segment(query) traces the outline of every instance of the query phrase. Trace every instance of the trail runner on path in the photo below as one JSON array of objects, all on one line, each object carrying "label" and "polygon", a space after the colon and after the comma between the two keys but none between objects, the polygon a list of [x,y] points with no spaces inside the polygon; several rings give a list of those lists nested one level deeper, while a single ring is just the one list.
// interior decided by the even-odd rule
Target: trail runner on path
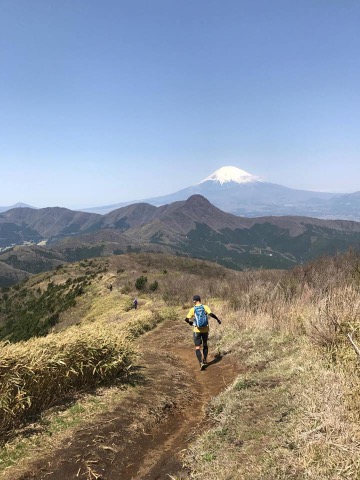
[{"label": "trail runner on path", "polygon": [[[199,295],[194,295],[193,300],[194,306],[189,311],[185,320],[185,322],[194,327],[193,332],[193,336],[195,347],[195,353],[200,366],[200,370],[203,370],[207,364],[209,327],[208,320],[208,316],[215,318],[220,326],[221,320],[216,315],[212,313],[209,307],[201,304],[201,299]],[[203,351],[201,353],[201,346],[203,347]]]}]

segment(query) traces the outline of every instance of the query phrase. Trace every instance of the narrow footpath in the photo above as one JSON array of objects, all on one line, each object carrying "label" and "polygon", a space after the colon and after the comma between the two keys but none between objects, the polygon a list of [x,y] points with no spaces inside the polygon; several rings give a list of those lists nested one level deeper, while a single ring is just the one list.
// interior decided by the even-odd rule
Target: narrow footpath
[{"label": "narrow footpath", "polygon": [[205,371],[200,371],[196,359],[192,342],[192,329],[178,322],[168,321],[142,337],[138,341],[140,355],[137,368],[139,377],[143,379],[140,385],[135,388],[130,388],[123,401],[113,411],[97,416],[92,423],[74,430],[58,449],[48,456],[35,461],[10,480],[79,480],[157,480],[168,479],[172,476],[187,479],[187,473],[182,464],[182,453],[197,435],[201,433],[206,426],[206,407],[212,397],[218,394],[235,379],[240,369],[233,361],[231,355],[216,359],[211,354],[212,348],[210,335],[209,364]]}]

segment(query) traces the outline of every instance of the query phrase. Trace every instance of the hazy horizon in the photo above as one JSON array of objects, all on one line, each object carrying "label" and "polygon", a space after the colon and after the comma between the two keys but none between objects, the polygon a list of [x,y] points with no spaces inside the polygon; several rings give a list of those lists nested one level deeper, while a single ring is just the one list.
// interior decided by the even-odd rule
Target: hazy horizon
[{"label": "hazy horizon", "polygon": [[[76,207],[66,207],[62,204],[52,205],[44,205],[40,206],[36,205],[29,205],[29,203],[21,200],[15,204],[25,204],[25,205],[37,208],[56,207],[63,207],[72,209],[76,211],[76,208],[81,209],[93,208],[109,206],[119,204],[123,202],[124,203],[140,201],[158,197],[163,195],[154,195],[146,198],[131,198],[117,202],[115,202],[112,204],[107,204],[103,203],[96,205],[84,205]],[[206,178],[204,178],[193,184],[185,186],[186,187],[194,186],[201,183]],[[164,195],[175,193],[175,191],[168,191]],[[6,207],[12,205],[0,205],[0,207]],[[322,190],[309,190],[310,191],[315,191],[319,192]],[[340,192],[326,192],[329,193],[342,193]],[[266,182],[266,179],[259,179],[265,182]],[[347,192],[350,193],[356,193],[354,192]],[[287,185],[282,185],[285,186]]]}]

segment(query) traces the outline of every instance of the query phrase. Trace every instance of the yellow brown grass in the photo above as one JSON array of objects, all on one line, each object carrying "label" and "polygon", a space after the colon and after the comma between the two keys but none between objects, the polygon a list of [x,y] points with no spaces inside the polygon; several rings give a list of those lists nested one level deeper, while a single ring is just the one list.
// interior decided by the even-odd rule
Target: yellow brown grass
[{"label": "yellow brown grass", "polygon": [[37,338],[15,344],[2,343],[0,357],[0,435],[17,427],[27,420],[55,404],[59,404],[77,391],[92,389],[102,384],[110,382],[127,380],[131,372],[130,367],[136,355],[133,344],[134,339],[153,328],[164,319],[174,318],[172,309],[164,307],[143,310],[138,312],[131,311],[121,323],[101,321],[95,323],[71,327],[57,334],[50,334],[46,337]]},{"label": "yellow brown grass", "polygon": [[[230,478],[251,479],[255,477],[259,479],[347,479],[360,478],[360,428],[358,420],[360,413],[360,380],[359,359],[346,334],[351,333],[355,341],[360,345],[360,257],[352,252],[345,255],[322,259],[279,276],[276,281],[259,272],[246,272],[242,279],[227,287],[229,301],[220,311],[220,316],[226,320],[212,337],[221,353],[233,352],[247,371],[248,377],[239,376],[233,386],[212,402],[208,414],[216,426],[198,439],[188,452],[185,459],[192,479],[205,477],[218,480]],[[270,390],[264,389],[275,373],[280,385]]]},{"label": "yellow brown grass", "polygon": [[[188,303],[193,293],[198,293],[223,321],[222,327],[211,332],[211,346],[221,353],[232,352],[250,373],[250,377],[240,378],[218,399],[214,399],[208,413],[218,427],[199,439],[187,455],[186,462],[192,471],[189,477],[222,480],[229,478],[255,478],[300,479],[327,479],[360,478],[360,429],[358,420],[360,413],[360,381],[358,359],[346,335],[351,332],[356,340],[360,338],[360,257],[351,252],[346,255],[320,259],[308,265],[299,267],[290,272],[225,272],[214,267],[215,277],[208,265],[199,275],[195,260],[140,256],[136,271],[131,271],[132,280],[147,269],[146,275],[159,280],[159,292],[153,297],[160,306],[164,300],[178,309]],[[120,326],[112,297],[102,299],[100,308],[89,313],[89,320],[97,321],[76,330],[66,330],[63,334],[75,337],[82,331],[101,332],[108,342],[115,342],[119,348],[118,354],[124,346],[128,354],[120,368],[125,374],[134,354],[131,345],[133,339],[155,326],[164,318],[178,318],[172,309],[156,308],[145,294],[142,300],[147,305],[136,312],[122,309]],[[0,398],[6,408],[6,392],[10,390],[9,405],[4,428],[12,428],[18,415],[23,419],[32,412],[25,390],[15,375],[17,369],[23,373],[18,378],[31,378],[36,395],[30,398],[36,405],[47,381],[50,385],[51,367],[63,371],[64,386],[67,382],[66,369],[61,363],[55,368],[58,345],[48,357],[49,366],[38,380],[35,374],[36,357],[41,358],[41,342],[51,341],[51,336],[26,343],[26,359],[22,361],[21,344],[10,346],[15,380]],[[80,378],[83,372],[73,374],[71,369],[82,361],[74,355],[67,365],[69,380]],[[278,378],[279,386],[270,389],[269,379]],[[65,388],[55,386],[63,397],[68,394]],[[176,261],[182,261],[182,270],[169,271],[177,266]],[[1,356],[0,361],[9,367],[10,361]],[[120,275],[118,288],[123,284],[125,274]],[[89,379],[92,375],[90,367],[85,371]],[[256,404],[256,416],[251,410]],[[161,266],[161,273],[153,272]],[[2,352],[10,351],[5,345]],[[83,388],[80,382],[75,388]]]},{"label": "yellow brown grass", "polygon": [[12,345],[8,344],[2,344],[0,359],[0,375],[1,379],[0,390],[0,428],[2,433],[18,426],[27,418],[60,401],[77,391],[94,387],[109,380],[122,379],[128,375],[128,367],[133,362],[134,351],[129,340],[125,338],[124,332],[120,332],[115,329],[105,328],[98,330],[92,326],[72,327],[60,335],[51,334],[44,338],[38,338]]}]

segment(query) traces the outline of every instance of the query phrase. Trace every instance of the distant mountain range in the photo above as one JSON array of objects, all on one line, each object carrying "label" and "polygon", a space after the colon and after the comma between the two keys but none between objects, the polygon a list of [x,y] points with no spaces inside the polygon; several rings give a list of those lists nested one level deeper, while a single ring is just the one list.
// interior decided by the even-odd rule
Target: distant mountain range
[{"label": "distant mountain range", "polygon": [[[329,219],[343,219],[360,221],[360,191],[350,194],[328,193],[293,189],[280,185],[263,181],[258,177],[236,167],[229,166],[221,168],[197,184],[168,195],[140,200],[135,200],[104,206],[82,209],[83,212],[96,213],[103,215],[122,207],[136,203],[145,203],[155,206],[160,206],[184,200],[195,194],[201,195],[208,199],[211,203],[226,212],[245,217],[274,216],[290,215]],[[11,207],[0,207],[0,213],[18,207],[30,207],[25,204],[17,204]]]},{"label": "distant mountain range", "polygon": [[[226,212],[248,217],[291,215],[330,219],[337,219],[360,220],[360,192],[349,194],[327,193],[293,189],[280,185],[263,181],[258,177],[236,167],[229,166],[221,168],[197,184],[168,195],[146,199],[141,201],[155,206],[159,206],[184,200],[195,194],[199,194],[205,197],[214,205]],[[90,208],[84,211],[104,214],[121,207],[134,203],[135,201],[106,206]]]},{"label": "distant mountain range", "polygon": [[[340,220],[329,220],[291,216],[246,218],[227,213],[214,206],[202,195],[193,195],[187,199],[158,207],[144,203],[135,204],[120,208],[105,215],[86,212],[78,212],[58,207],[41,209],[17,208],[0,214],[0,247],[10,247],[0,255],[0,267],[2,262],[11,268],[0,268],[0,285],[12,284],[16,278],[23,278],[25,271],[29,274],[44,271],[65,262],[98,256],[131,252],[164,252],[212,260],[231,268],[287,268],[325,254],[333,254],[346,250],[350,247],[357,248],[360,243],[360,222]],[[46,240],[46,246],[23,244],[32,242],[38,243]],[[4,274],[1,281],[1,270]]]},{"label": "distant mountain range", "polygon": [[0,206],[0,213],[7,211],[14,208],[20,208],[24,207],[31,208],[36,208],[24,203],[22,203],[20,202],[10,206]]}]

